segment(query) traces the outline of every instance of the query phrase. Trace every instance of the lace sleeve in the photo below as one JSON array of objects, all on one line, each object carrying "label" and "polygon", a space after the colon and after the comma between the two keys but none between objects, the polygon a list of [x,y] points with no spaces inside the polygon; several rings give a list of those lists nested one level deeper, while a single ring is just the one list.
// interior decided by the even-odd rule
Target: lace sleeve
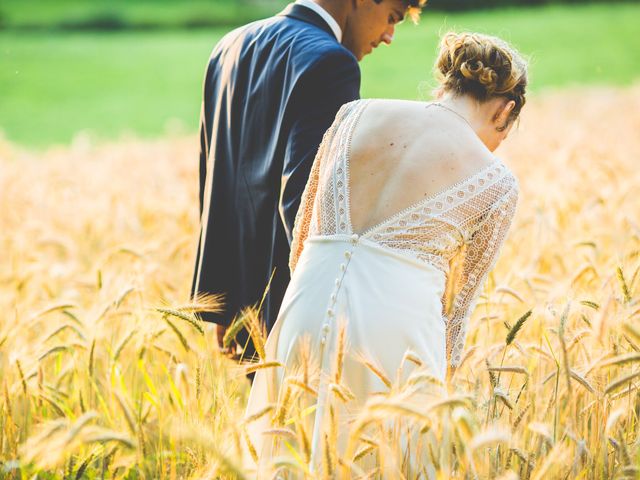
[{"label": "lace sleeve", "polygon": [[304,247],[304,243],[308,236],[313,211],[313,207],[318,187],[321,161],[332,140],[346,109],[352,102],[350,102],[340,107],[332,124],[325,132],[313,162],[308,180],[305,186],[295,218],[294,223],[289,261],[290,274],[292,275],[296,265]]},{"label": "lace sleeve", "polygon": [[446,330],[447,356],[452,367],[457,367],[460,363],[466,336],[469,317],[473,311],[482,287],[489,273],[497,260],[499,252],[511,224],[518,198],[518,185],[515,177],[508,177],[512,180],[508,185],[507,189],[502,189],[502,194],[478,223],[467,240],[463,249],[459,274],[451,283],[452,292],[445,292],[445,297],[452,297],[451,307],[449,311]]}]

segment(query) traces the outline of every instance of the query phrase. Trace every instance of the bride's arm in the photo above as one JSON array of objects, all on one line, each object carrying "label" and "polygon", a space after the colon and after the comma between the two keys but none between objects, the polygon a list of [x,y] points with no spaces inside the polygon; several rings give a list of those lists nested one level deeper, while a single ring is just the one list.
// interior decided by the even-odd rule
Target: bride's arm
[{"label": "bride's arm", "polygon": [[[514,215],[518,197],[518,185],[515,177],[509,177],[510,181],[497,200],[483,217],[482,221],[476,226],[466,244],[463,254],[460,274],[453,281],[453,298],[451,308],[447,315],[447,357],[449,361],[448,369],[451,377],[460,363],[466,337],[468,321],[488,274],[497,260],[500,249],[503,244]],[[487,190],[483,194],[491,194]]]},{"label": "bride's arm", "polygon": [[308,236],[309,232],[315,199],[318,189],[321,160],[328,150],[335,133],[343,117],[348,104],[345,104],[339,109],[333,122],[324,134],[312,165],[310,174],[301,197],[300,205],[296,213],[292,234],[292,239],[289,260],[289,266],[291,275],[293,274],[295,267],[304,247],[304,243]]},{"label": "bride's arm", "polygon": [[320,163],[320,159],[323,154],[327,136],[333,127],[333,125],[325,134],[315,158],[311,170],[310,175],[302,195],[299,207],[296,214],[293,227],[291,248],[289,258],[289,264],[290,274],[292,275],[298,260],[302,252],[304,242],[308,236],[314,202],[318,187]]}]

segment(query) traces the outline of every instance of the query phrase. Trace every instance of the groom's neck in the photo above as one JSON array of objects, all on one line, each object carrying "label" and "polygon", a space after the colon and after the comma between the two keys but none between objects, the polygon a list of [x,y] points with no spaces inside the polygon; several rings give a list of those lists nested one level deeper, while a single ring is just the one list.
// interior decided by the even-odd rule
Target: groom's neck
[{"label": "groom's neck", "polygon": [[311,0],[319,5],[329,13],[336,21],[344,33],[347,22],[347,18],[351,7],[349,1],[341,0]]}]

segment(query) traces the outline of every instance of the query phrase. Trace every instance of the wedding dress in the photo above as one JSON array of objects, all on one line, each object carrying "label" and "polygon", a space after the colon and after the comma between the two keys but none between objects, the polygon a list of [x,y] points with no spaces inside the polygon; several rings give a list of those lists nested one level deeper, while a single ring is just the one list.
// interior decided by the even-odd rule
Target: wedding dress
[{"label": "wedding dress", "polygon": [[[312,469],[322,461],[327,416],[336,414],[327,408],[328,397],[336,395],[337,383],[346,386],[354,398],[353,404],[359,407],[375,392],[386,391],[389,385],[383,378],[393,379],[407,349],[415,353],[439,379],[444,380],[448,361],[452,367],[460,363],[469,318],[484,280],[495,262],[514,213],[518,195],[518,182],[512,173],[497,157],[488,165],[437,194],[427,197],[363,232],[354,232],[351,226],[349,184],[358,180],[349,178],[350,140],[360,115],[372,99],[363,99],[344,104],[324,136],[312,168],[295,222],[290,260],[291,279],[277,319],[267,339],[264,350],[265,361],[279,361],[283,366],[256,370],[244,418],[248,418],[280,400],[287,403],[299,383],[312,382],[300,369],[304,340],[317,352],[318,375],[310,389],[314,409],[288,413],[285,418],[303,418],[308,428]],[[273,454],[273,439],[278,433],[262,434],[275,427],[269,422],[280,413],[272,411],[247,424],[248,438],[263,463]],[[462,265],[452,282],[447,281],[451,263],[454,259]],[[288,392],[284,391],[284,377],[299,373],[298,381],[287,384]],[[341,348],[343,365],[336,379],[336,359]],[[373,361],[368,368],[356,353],[362,353]],[[346,322],[345,337],[339,338],[339,324]],[[352,418],[358,411],[342,410],[343,417]],[[294,425],[280,419],[281,430]],[[445,300],[450,295],[451,307],[445,312]],[[376,365],[381,376],[372,371],[371,365]]]}]

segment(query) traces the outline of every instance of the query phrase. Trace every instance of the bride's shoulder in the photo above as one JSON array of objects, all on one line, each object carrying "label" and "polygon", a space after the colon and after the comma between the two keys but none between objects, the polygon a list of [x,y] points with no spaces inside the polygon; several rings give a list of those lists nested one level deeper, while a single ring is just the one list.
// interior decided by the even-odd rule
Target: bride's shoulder
[{"label": "bride's shoulder", "polygon": [[361,99],[356,102],[367,103],[367,111],[374,111],[379,115],[387,116],[408,115],[415,115],[425,106],[424,102],[400,99],[386,98],[370,98],[366,99]]},{"label": "bride's shoulder", "polygon": [[414,127],[419,120],[420,110],[424,108],[424,102],[420,102],[408,100],[384,98],[369,98],[365,99],[360,99],[349,103],[354,110],[359,107],[362,112],[359,122],[362,126],[360,128],[370,132],[382,130],[390,134],[394,132],[401,131],[407,132],[407,128]]}]

